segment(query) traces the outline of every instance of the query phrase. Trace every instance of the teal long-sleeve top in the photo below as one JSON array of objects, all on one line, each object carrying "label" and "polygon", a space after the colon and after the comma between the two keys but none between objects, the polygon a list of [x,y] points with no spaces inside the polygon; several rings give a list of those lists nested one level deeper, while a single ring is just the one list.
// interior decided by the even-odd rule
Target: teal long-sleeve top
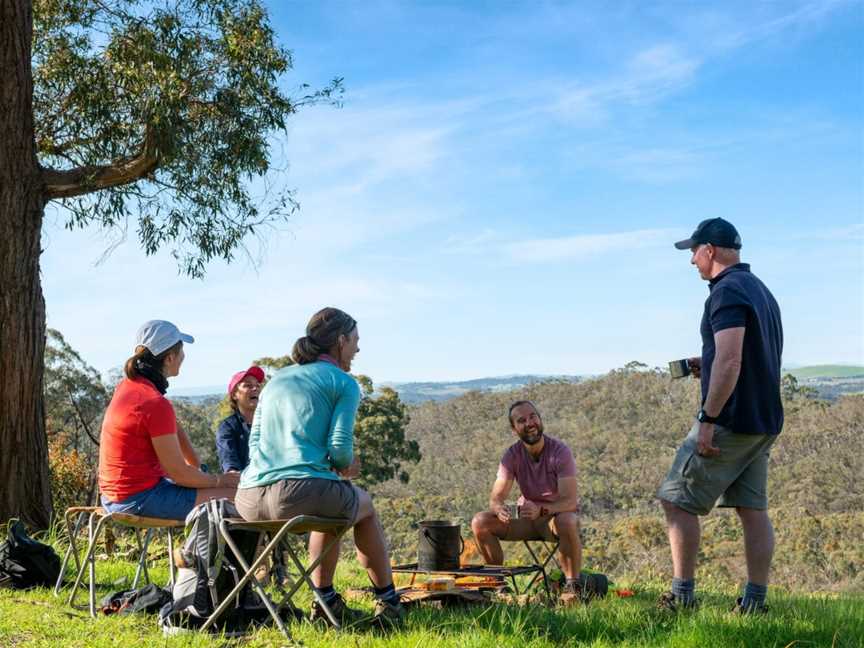
[{"label": "teal long-sleeve top", "polygon": [[287,478],[307,478],[340,479],[332,469],[341,469],[350,465],[353,459],[353,426],[361,395],[359,385],[351,376],[333,364],[325,361],[317,361],[309,364],[289,366],[277,372],[267,383],[261,392],[249,435],[249,464],[242,472],[239,489],[266,485]]}]

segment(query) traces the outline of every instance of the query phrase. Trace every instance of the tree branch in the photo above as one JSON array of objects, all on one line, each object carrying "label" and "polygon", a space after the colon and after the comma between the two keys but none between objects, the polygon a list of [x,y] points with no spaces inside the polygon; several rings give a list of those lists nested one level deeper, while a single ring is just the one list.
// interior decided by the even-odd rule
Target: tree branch
[{"label": "tree branch", "polygon": [[44,192],[45,199],[69,198],[108,188],[125,185],[136,181],[150,173],[158,167],[159,153],[152,128],[148,127],[139,154],[133,157],[120,158],[108,165],[87,165],[68,170],[59,170],[48,168],[43,168]]},{"label": "tree branch", "polygon": [[100,445],[99,440],[92,434],[90,427],[84,418],[76,400],[75,400],[71,391],[67,389],[69,400],[73,407],[76,413],[80,423],[87,435],[96,446]]}]

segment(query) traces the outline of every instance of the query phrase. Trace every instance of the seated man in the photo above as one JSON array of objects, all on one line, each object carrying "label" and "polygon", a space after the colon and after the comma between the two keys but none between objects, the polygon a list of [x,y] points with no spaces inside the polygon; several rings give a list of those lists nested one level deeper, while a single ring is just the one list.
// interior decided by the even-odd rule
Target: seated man
[{"label": "seated man", "polygon": [[[571,450],[560,440],[544,435],[541,417],[533,402],[521,400],[511,404],[509,418],[512,431],[519,440],[507,449],[501,461],[490,498],[490,510],[476,514],[472,521],[472,530],[486,564],[503,565],[503,553],[500,540],[516,541],[529,540],[559,540],[559,560],[566,579],[561,601],[566,603],[587,599],[588,588],[580,576],[581,564],[581,549],[577,484],[577,469]],[[514,517],[512,512],[505,502],[512,488],[515,479],[523,495],[518,500],[518,517]]]}]

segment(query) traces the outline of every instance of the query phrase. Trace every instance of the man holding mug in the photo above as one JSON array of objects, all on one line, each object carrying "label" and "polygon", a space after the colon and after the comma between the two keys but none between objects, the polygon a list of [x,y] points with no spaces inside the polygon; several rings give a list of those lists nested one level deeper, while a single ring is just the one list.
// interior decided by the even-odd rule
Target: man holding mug
[{"label": "man holding mug", "polygon": [[780,377],[783,334],[779,306],[766,286],[740,260],[741,238],[732,224],[720,218],[702,221],[690,237],[675,244],[677,249],[688,249],[701,278],[709,282],[709,296],[705,303],[701,326],[702,356],[688,360],[690,371],[701,380],[701,406],[693,426],[676,455],[671,468],[657,494],[666,515],[674,575],[671,591],[662,595],[659,605],[670,610],[695,607],[695,565],[700,543],[699,515],[707,515],[719,500],[719,506],[735,508],[743,527],[748,581],[735,609],[742,613],[763,612],[774,542],[773,529],[767,513],[767,475],[769,450],[783,426],[783,411],[780,394]]}]

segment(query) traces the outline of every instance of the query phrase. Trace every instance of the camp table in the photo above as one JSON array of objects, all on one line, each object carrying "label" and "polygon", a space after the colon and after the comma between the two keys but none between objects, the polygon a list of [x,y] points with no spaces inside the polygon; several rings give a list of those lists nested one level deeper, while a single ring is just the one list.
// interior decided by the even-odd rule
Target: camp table
[{"label": "camp table", "polygon": [[[543,568],[540,564],[506,567],[508,566],[465,565],[449,570],[432,570],[419,568],[416,562],[391,567],[394,573],[412,574],[409,586],[413,588],[417,575],[436,576],[451,576],[456,578],[465,577],[488,577],[497,578],[505,582],[508,578],[512,584],[513,590],[516,595],[525,593],[539,576],[543,578],[544,589],[549,593],[548,580],[545,575]],[[533,575],[529,585],[520,592],[518,585],[517,576]]]}]

